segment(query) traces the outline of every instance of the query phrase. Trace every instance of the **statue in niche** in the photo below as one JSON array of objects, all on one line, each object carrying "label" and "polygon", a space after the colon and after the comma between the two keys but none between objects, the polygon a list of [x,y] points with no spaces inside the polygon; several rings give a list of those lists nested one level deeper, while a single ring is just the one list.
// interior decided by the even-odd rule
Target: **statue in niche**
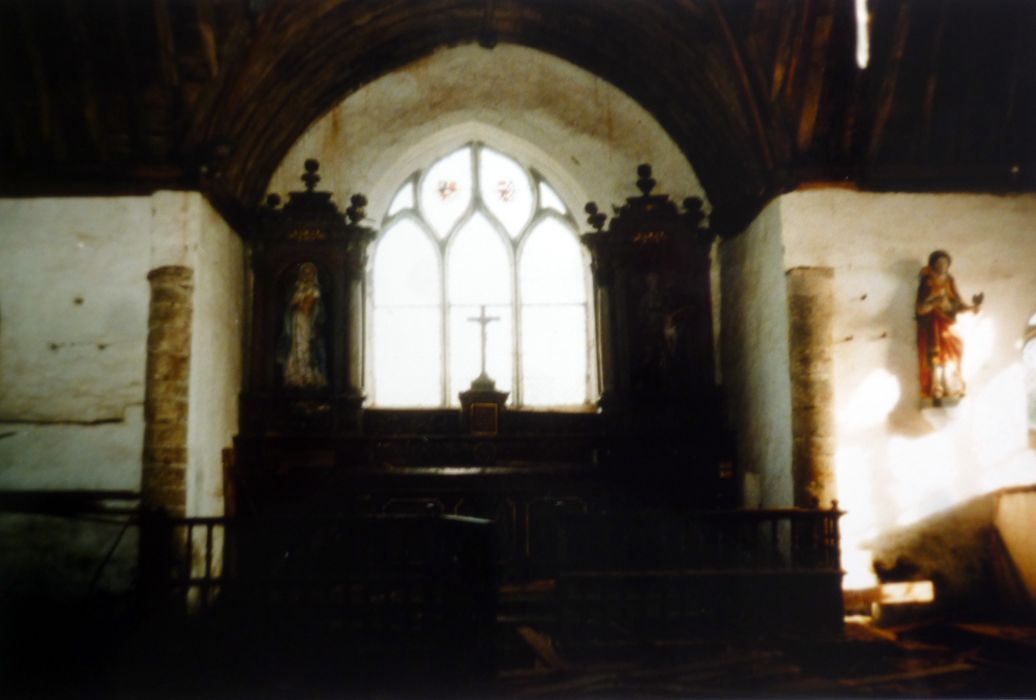
[{"label": "statue in niche", "polygon": [[278,345],[277,358],[283,369],[283,382],[285,386],[296,388],[321,388],[327,386],[327,377],[323,327],[325,316],[316,264],[305,262],[299,266],[297,276],[284,313],[282,332]]},{"label": "statue in niche", "polygon": [[687,383],[680,378],[682,367],[677,360],[681,350],[683,318],[688,307],[677,308],[677,295],[671,282],[665,282],[656,272],[649,272],[633,283],[635,291],[639,296],[636,316],[631,322],[639,339],[631,375],[634,392],[639,395],[661,397],[677,392]]},{"label": "statue in niche", "polygon": [[958,399],[964,396],[965,386],[962,373],[963,341],[955,329],[956,315],[961,312],[979,310],[984,298],[984,294],[973,295],[971,305],[964,302],[949,271],[951,257],[946,251],[936,250],[929,256],[928,265],[921,269],[916,301],[917,337],[920,375],[921,395],[924,399],[930,398],[935,406],[941,405],[944,398]]}]

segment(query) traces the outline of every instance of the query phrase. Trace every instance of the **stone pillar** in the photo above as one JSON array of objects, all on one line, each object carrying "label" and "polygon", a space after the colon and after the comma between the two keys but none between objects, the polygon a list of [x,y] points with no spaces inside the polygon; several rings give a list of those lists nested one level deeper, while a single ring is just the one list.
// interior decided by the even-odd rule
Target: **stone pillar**
[{"label": "stone pillar", "polygon": [[789,344],[792,399],[792,427],[793,441],[792,454],[794,506],[830,508],[837,496],[834,462],[833,372],[832,331],[834,314],[833,269],[824,267],[801,267],[787,271],[789,322]]},{"label": "stone pillar", "polygon": [[142,505],[144,512],[182,518],[186,510],[187,481],[186,476],[187,458],[188,401],[193,302],[193,270],[183,266],[166,266],[153,269],[148,276],[151,287],[145,385],[145,427],[142,478]]}]

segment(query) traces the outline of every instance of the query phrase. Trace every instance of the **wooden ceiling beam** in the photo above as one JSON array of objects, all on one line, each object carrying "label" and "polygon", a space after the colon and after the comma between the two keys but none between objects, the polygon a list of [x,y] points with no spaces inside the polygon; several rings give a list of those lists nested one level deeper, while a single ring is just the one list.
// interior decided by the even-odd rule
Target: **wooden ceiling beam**
[{"label": "wooden ceiling beam", "polygon": [[799,23],[794,11],[790,11],[782,15],[780,32],[775,53],[770,86],[770,102],[775,103],[782,91],[785,79],[790,66],[794,50],[793,41],[796,36],[795,30]]},{"label": "wooden ceiling beam", "polygon": [[158,58],[163,82],[169,86],[179,86],[180,78],[177,58],[175,38],[168,0],[154,0],[152,5],[155,23],[155,30],[158,40]]},{"label": "wooden ceiling beam", "polygon": [[875,117],[871,129],[867,152],[868,163],[872,163],[876,157],[884,136],[884,132],[893,109],[898,78],[907,41],[910,33],[911,17],[911,7],[909,3],[904,3],[899,6],[895,24],[894,37],[890,54],[885,64],[885,72],[881,84]]},{"label": "wooden ceiling beam", "polygon": [[18,15],[22,51],[28,60],[35,90],[36,103],[38,107],[38,124],[40,131],[42,145],[50,151],[55,160],[63,160],[67,154],[60,127],[57,112],[52,101],[53,87],[42,49],[43,44],[38,41],[34,18],[31,8],[22,3],[16,3],[15,8]]},{"label": "wooden ceiling beam", "polygon": [[921,152],[926,158],[930,157],[929,151],[931,146],[935,105],[941,72],[943,39],[945,33],[947,18],[947,0],[941,0],[939,7],[934,37],[929,56],[927,81],[926,79],[923,107],[920,144]]},{"label": "wooden ceiling beam", "polygon": [[13,156],[13,160],[24,160],[28,159],[29,136],[28,129],[23,125],[29,121],[23,118],[25,99],[18,99],[20,95],[12,70],[15,64],[16,30],[17,20],[13,17],[14,9],[9,6],[0,6],[0,91],[9,98],[2,100],[3,106],[4,121],[0,122],[0,138],[4,138],[3,145],[10,149],[5,151],[0,145],[0,161],[4,161],[4,155]]},{"label": "wooden ceiling beam", "polygon": [[799,153],[807,151],[812,144],[818,115],[820,109],[834,20],[833,10],[815,16],[806,83],[803,93],[802,107],[799,115],[796,147]]},{"label": "wooden ceiling beam", "polygon": [[197,0],[196,8],[197,24],[204,56],[208,70],[210,79],[216,77],[219,73],[219,59],[216,44],[216,36],[214,12],[211,0]]},{"label": "wooden ceiling beam", "polygon": [[[1027,53],[1031,57],[1036,56],[1036,51],[1032,47],[1031,41],[1036,31],[1036,8],[1030,5],[1018,8],[1019,16],[1014,24],[1013,46],[1010,55],[1011,64],[1008,73],[1008,89],[1007,102],[999,135],[1002,157],[1013,179],[1017,181],[1022,167],[1022,154],[1016,152],[1012,145],[1025,138],[1016,131],[1019,129],[1017,121],[1019,85],[1022,81],[1028,79],[1031,84],[1036,84],[1031,71],[1022,70],[1023,60]],[[1028,124],[1030,138],[1035,141],[1036,125]],[[1030,104],[1033,100],[1030,91],[1023,91],[1029,96]],[[1026,166],[1036,166],[1036,163],[1031,163]],[[1029,64],[1035,63],[1030,59]]]},{"label": "wooden ceiling beam", "polygon": [[64,0],[63,7],[65,18],[70,28],[76,61],[75,69],[79,78],[78,85],[82,107],[81,116],[84,121],[94,149],[101,161],[108,160],[110,156],[105,132],[101,124],[95,76],[96,71],[94,59],[95,47],[90,37],[85,18],[80,11],[82,7],[78,0]]},{"label": "wooden ceiling beam", "polygon": [[875,16],[872,65],[867,72],[856,71],[847,48],[853,20],[844,0],[750,0],[751,5],[726,4],[724,0],[675,0],[632,3],[628,0],[576,0],[560,3],[517,0],[268,0],[260,6],[246,0],[104,0],[87,11],[72,0],[12,0],[2,4],[5,98],[0,170],[40,183],[49,178],[84,182],[108,162],[125,177],[105,171],[105,183],[133,177],[170,182],[137,166],[177,167],[176,182],[197,182],[202,169],[226,201],[251,202],[296,138],[319,116],[361,86],[441,47],[469,41],[511,42],[552,53],[616,85],[652,113],[695,167],[712,200],[730,210],[787,183],[796,172],[851,172],[862,178],[908,174],[928,183],[946,182],[937,169],[980,166],[983,175],[1019,166],[1023,184],[1036,159],[1036,51],[1026,39],[1036,31],[1036,6],[1023,0],[1008,0],[976,6],[961,0],[870,0]]},{"label": "wooden ceiling beam", "polygon": [[740,88],[739,95],[741,101],[749,115],[756,139],[756,146],[761,157],[763,165],[766,170],[773,170],[775,163],[773,153],[762,118],[756,92],[752,85],[742,57],[742,53],[732,33],[724,15],[716,0],[710,0],[709,4],[714,20],[717,24],[723,44],[733,64],[734,72]]},{"label": "wooden ceiling beam", "polygon": [[809,28],[813,14],[813,0],[804,0],[800,4],[791,6],[797,7],[799,21],[794,34],[787,59],[787,66],[783,83],[784,96],[787,103],[794,103],[799,65],[801,61],[806,39],[809,33]]}]

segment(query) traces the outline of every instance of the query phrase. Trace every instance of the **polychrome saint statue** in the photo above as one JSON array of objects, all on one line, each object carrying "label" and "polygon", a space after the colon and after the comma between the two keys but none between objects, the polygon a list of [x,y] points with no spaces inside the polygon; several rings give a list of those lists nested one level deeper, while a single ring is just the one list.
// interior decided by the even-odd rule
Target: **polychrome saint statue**
[{"label": "polychrome saint statue", "polygon": [[949,271],[951,257],[945,250],[936,250],[929,255],[928,265],[921,269],[916,301],[917,341],[921,395],[923,399],[932,399],[934,405],[941,405],[943,398],[961,398],[966,391],[962,373],[963,341],[955,327],[957,314],[966,311],[978,312],[985,296],[981,293],[973,296],[971,305],[964,302]]}]

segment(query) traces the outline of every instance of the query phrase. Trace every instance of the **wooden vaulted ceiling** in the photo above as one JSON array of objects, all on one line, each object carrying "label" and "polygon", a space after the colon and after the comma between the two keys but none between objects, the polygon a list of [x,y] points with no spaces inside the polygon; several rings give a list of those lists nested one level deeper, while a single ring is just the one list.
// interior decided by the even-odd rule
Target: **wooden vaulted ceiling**
[{"label": "wooden vaulted ceiling", "polygon": [[0,117],[0,194],[119,193],[168,188],[201,188],[231,218],[255,205],[276,165],[307,126],[358,87],[441,46],[477,41],[488,49],[500,42],[518,43],[555,54],[612,82],[651,111],[692,163],[715,208],[718,226],[735,231],[775,194],[807,181],[845,181],[876,189],[1011,191],[1036,188],[1036,2],[1028,0],[871,0],[871,62],[864,72],[856,67],[853,0],[92,0],[0,0],[0,89],[6,95]]}]

